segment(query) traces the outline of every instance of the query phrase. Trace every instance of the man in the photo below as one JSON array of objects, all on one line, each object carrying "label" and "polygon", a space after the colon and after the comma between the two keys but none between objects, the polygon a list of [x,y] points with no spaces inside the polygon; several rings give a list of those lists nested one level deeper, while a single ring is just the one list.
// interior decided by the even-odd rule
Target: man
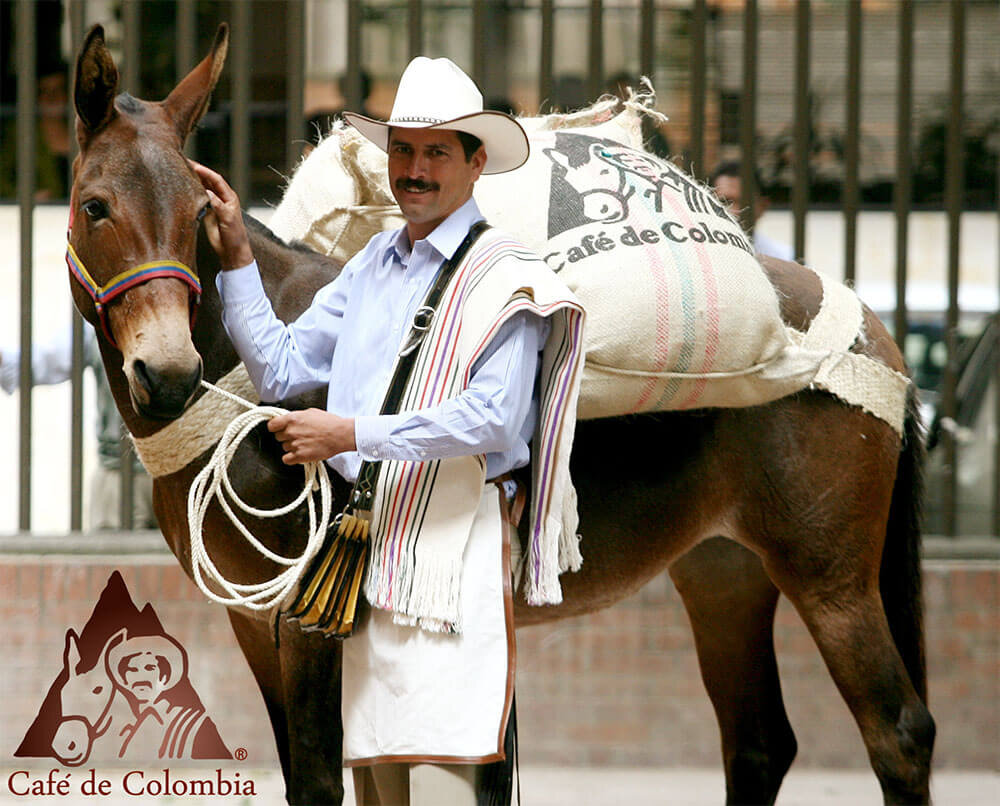
[{"label": "man", "polygon": [[127,695],[135,720],[122,728],[116,727],[115,740],[121,742],[117,757],[148,761],[159,758],[230,758],[213,722],[188,685],[186,655],[182,647],[172,638],[166,635],[126,636],[108,651],[106,660],[107,670],[116,687]]},{"label": "man", "polygon": [[[726,161],[719,164],[711,174],[710,183],[719,199],[732,205],[738,210],[742,204],[742,191],[741,164],[737,161]],[[758,253],[790,261],[795,260],[793,247],[768,237],[762,233],[758,227],[753,226],[754,248]],[[753,225],[757,223],[770,206],[770,200],[765,192],[759,176],[755,176],[755,183],[758,189],[752,220]]]},{"label": "man", "polygon": [[[439,271],[482,217],[471,193],[481,174],[514,170],[528,158],[528,138],[513,117],[485,110],[476,85],[450,60],[418,57],[403,72],[389,123],[347,112],[344,119],[388,154],[388,181],[407,224],[401,229],[376,235],[291,326],[277,320],[263,291],[233,191],[215,172],[195,165],[213,206],[208,229],[224,269],[218,280],[227,328],[263,400],[276,400],[322,385],[328,388],[327,410],[296,411],[268,421],[284,448],[286,464],[324,460],[348,481],[355,481],[362,461],[383,461],[372,527],[371,567],[363,589],[372,613],[344,645],[344,760],[354,768],[359,804],[474,804],[490,766],[504,759],[513,687],[513,627],[503,525],[506,496],[490,483],[529,463],[529,440],[539,452],[537,424],[554,422],[550,377],[563,377],[569,390],[569,409],[555,418],[565,427],[573,421],[581,351],[577,337],[565,342],[567,320],[582,326],[582,310],[541,260],[491,230],[479,238],[460,262],[430,325],[413,319]],[[398,355],[413,339],[419,343],[417,369],[397,414],[378,415]],[[548,349],[549,333],[558,333],[567,350]],[[453,386],[439,393],[438,379]],[[563,431],[562,451],[572,438]]]}]

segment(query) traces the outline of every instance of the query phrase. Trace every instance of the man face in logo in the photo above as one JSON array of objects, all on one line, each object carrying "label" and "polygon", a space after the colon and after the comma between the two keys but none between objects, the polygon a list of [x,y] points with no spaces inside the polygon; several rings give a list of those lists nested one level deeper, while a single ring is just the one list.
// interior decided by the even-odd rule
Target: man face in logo
[{"label": "man face in logo", "polygon": [[145,707],[155,701],[164,688],[164,684],[166,675],[162,674],[160,664],[163,659],[158,657],[150,651],[143,651],[127,657],[123,663],[122,678],[127,688],[133,695],[141,707]]}]

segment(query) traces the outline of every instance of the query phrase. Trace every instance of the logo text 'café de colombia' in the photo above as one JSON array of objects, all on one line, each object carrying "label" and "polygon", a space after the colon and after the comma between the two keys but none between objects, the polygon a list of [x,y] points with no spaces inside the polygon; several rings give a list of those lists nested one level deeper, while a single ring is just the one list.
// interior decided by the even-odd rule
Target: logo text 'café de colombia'
[{"label": "logo text 'caf\u00e9 de colombia'", "polygon": [[92,758],[133,760],[144,767],[166,765],[173,759],[233,759],[189,679],[187,652],[163,627],[149,602],[141,611],[135,606],[119,571],[114,571],[79,636],[73,629],[67,629],[62,666],[14,756],[54,758],[67,769],[54,769],[44,773],[33,770],[15,770],[7,778],[7,791],[16,796],[119,795],[133,796],[256,795],[254,782],[236,772],[185,770],[183,774],[166,768],[154,774],[136,768],[113,780],[100,775],[96,769],[78,770]]}]

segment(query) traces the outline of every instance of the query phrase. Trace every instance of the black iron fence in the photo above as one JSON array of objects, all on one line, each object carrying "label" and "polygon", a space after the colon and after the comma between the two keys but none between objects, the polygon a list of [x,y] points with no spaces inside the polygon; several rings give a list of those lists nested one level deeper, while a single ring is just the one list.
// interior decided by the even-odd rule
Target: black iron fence
[{"label": "black iron fence", "polygon": [[[745,211],[766,195],[783,211],[795,255],[809,255],[810,217],[819,208],[840,215],[843,276],[849,282],[866,280],[859,262],[859,217],[878,210],[895,257],[888,281],[893,299],[883,312],[933,398],[931,528],[941,534],[1000,533],[998,329],[983,310],[968,338],[961,269],[971,242],[962,225],[975,210],[993,243],[974,245],[987,263],[973,285],[996,305],[1000,272],[997,262],[997,171],[1000,152],[1000,6],[993,0],[900,0],[893,2],[791,0],[566,0],[359,2],[355,0],[0,0],[2,33],[0,205],[17,205],[19,354],[32,355],[35,223],[38,206],[65,204],[73,137],[60,154],[51,129],[73,130],[69,94],[72,59],[89,24],[103,22],[122,69],[122,89],[140,97],[161,98],[206,51],[219,21],[229,22],[232,32],[229,60],[211,109],[189,145],[192,155],[224,171],[244,200],[275,203],[315,124],[332,115],[331,96],[343,107],[387,114],[395,79],[408,59],[420,53],[451,56],[471,73],[489,99],[524,114],[578,106],[641,76],[651,77],[671,124],[651,132],[673,159],[702,180],[722,158],[739,159]],[[941,221],[939,305],[931,312],[907,308],[914,255],[913,215],[929,212]],[[69,529],[83,527],[83,324],[75,316],[72,331]],[[17,530],[32,529],[33,379],[31,361],[22,361],[18,381]],[[120,523],[132,526],[133,476],[123,472]]]}]

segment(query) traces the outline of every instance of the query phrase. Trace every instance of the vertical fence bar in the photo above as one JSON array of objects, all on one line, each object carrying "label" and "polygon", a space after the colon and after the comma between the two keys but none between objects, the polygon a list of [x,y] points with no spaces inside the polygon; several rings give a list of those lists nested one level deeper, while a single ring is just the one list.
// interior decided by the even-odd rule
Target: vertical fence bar
[{"label": "vertical fence bar", "polygon": [[[996,537],[1000,537],[1000,439],[994,441],[993,464],[992,507],[991,534]],[[996,389],[994,396],[993,418],[995,428],[1000,422],[1000,389]],[[994,345],[994,350],[1000,351],[1000,331],[994,335],[998,343]],[[1000,216],[1000,197],[998,199],[998,216]]]},{"label": "vertical fence bar", "polygon": [[744,12],[743,62],[742,91],[740,102],[741,118],[740,132],[741,170],[741,186],[740,215],[744,228],[750,233],[753,229],[756,197],[759,190],[756,186],[755,172],[756,160],[756,106],[757,82],[758,10],[756,0],[746,0]]},{"label": "vertical fence bar", "polygon": [[797,259],[804,260],[806,247],[806,217],[809,204],[811,128],[810,87],[811,51],[811,9],[810,0],[800,0],[796,7],[795,28],[795,88],[793,142],[793,173],[792,184],[793,238],[794,254]]},{"label": "vertical fence bar", "polygon": [[233,187],[244,203],[249,204],[249,194],[251,186],[249,166],[250,162],[249,148],[250,136],[250,46],[252,26],[252,0],[233,3],[231,7],[232,19],[230,56],[232,67],[232,94],[230,106],[230,171]]},{"label": "vertical fence bar", "polygon": [[[947,359],[943,374],[940,415],[947,422],[954,423],[957,411],[956,389],[958,373],[958,293],[961,217],[964,181],[963,150],[965,14],[963,2],[951,3],[951,33],[949,107],[946,142],[945,206],[948,225],[947,266],[948,303],[945,324]],[[942,428],[942,440],[944,474],[942,485],[943,530],[946,536],[953,537],[957,534],[957,471],[958,455],[954,429]]]},{"label": "vertical fence bar", "polygon": [[423,5],[422,0],[409,0],[408,5],[408,44],[409,58],[412,59],[422,54],[423,50]]},{"label": "vertical fence bar", "polygon": [[[197,60],[197,25],[196,0],[177,0],[175,15],[175,28],[176,32],[175,51],[175,80],[179,83],[195,65]],[[189,135],[185,148],[185,152],[189,157],[197,159],[197,129]]]},{"label": "vertical fence bar", "polygon": [[[83,370],[85,362],[84,347],[84,320],[74,309],[71,314],[72,330],[71,400],[70,449],[70,530],[82,531],[83,485]],[[85,20],[83,0],[72,0],[66,8],[69,28],[72,54],[78,53],[83,41]],[[70,132],[74,131],[75,111],[70,103]],[[75,138],[71,138],[71,154],[75,155],[77,148]],[[73,81],[73,71],[71,58],[69,86],[72,93]]]},{"label": "vertical fence bar", "polygon": [[487,16],[483,0],[473,0],[472,7],[473,16],[472,21],[473,26],[472,31],[472,78],[485,94],[488,94],[486,68],[485,60],[487,51],[486,42],[486,20]]},{"label": "vertical fence bar", "polygon": [[285,162],[287,175],[291,174],[298,162],[302,152],[303,138],[305,77],[305,0],[289,0],[287,12],[287,22],[286,45],[287,49],[286,110],[286,145]]},{"label": "vertical fence bar", "polygon": [[[142,82],[140,57],[141,43],[141,0],[123,0],[122,7],[123,31],[123,54],[124,64],[123,89],[141,97],[144,93]],[[122,426],[119,459],[119,527],[127,530],[133,528],[134,500],[134,466],[131,442],[126,438],[124,426]]]},{"label": "vertical fence bar", "polygon": [[705,0],[695,0],[691,12],[691,23],[690,44],[691,52],[690,105],[690,132],[689,137],[690,169],[694,177],[703,180],[707,178],[705,159],[705,132],[707,85],[707,12]]},{"label": "vertical fence bar", "polygon": [[655,17],[653,0],[641,0],[639,19],[639,75],[648,77],[654,81],[655,64],[654,60],[655,44]]},{"label": "vertical fence bar", "polygon": [[894,189],[894,211],[896,227],[896,307],[894,315],[894,330],[896,341],[901,346],[905,344],[908,328],[906,298],[908,266],[908,227],[912,196],[912,143],[913,65],[914,11],[913,0],[901,0],[899,12],[898,67],[897,90],[896,181]]},{"label": "vertical fence bar", "polygon": [[539,113],[542,114],[551,110],[553,103],[554,71],[554,7],[553,0],[542,0],[540,11],[541,23],[538,85],[539,93]]},{"label": "vertical fence bar", "polygon": [[124,67],[121,79],[120,89],[142,97],[140,58],[141,1],[137,0],[122,0],[121,10],[123,27],[123,40],[122,44]]},{"label": "vertical fence bar", "polygon": [[346,108],[352,110],[361,110],[363,106],[361,79],[361,56],[362,14],[361,3],[357,0],[349,0],[347,6],[346,79],[347,83],[346,100]]},{"label": "vertical fence bar", "polygon": [[17,174],[16,189],[19,209],[20,265],[20,339],[19,416],[19,530],[29,531],[31,523],[31,480],[32,386],[32,337],[33,231],[34,197],[36,181],[35,156],[37,143],[35,113],[37,89],[35,4],[30,0],[19,0],[15,11],[17,80],[16,129]]},{"label": "vertical fence bar", "polygon": [[590,5],[589,31],[588,42],[588,100],[591,101],[595,99],[602,93],[604,85],[604,57],[603,34],[603,0],[591,0]]},{"label": "vertical fence bar", "polygon": [[175,51],[175,80],[179,83],[195,65],[197,50],[197,20],[195,0],[177,0],[175,15],[175,28],[176,32]]},{"label": "vertical fence bar", "polygon": [[849,0],[847,25],[848,45],[845,140],[845,172],[843,188],[843,207],[845,222],[845,281],[854,282],[856,275],[857,222],[859,203],[859,161],[861,86],[861,51],[862,11],[861,0]]}]

